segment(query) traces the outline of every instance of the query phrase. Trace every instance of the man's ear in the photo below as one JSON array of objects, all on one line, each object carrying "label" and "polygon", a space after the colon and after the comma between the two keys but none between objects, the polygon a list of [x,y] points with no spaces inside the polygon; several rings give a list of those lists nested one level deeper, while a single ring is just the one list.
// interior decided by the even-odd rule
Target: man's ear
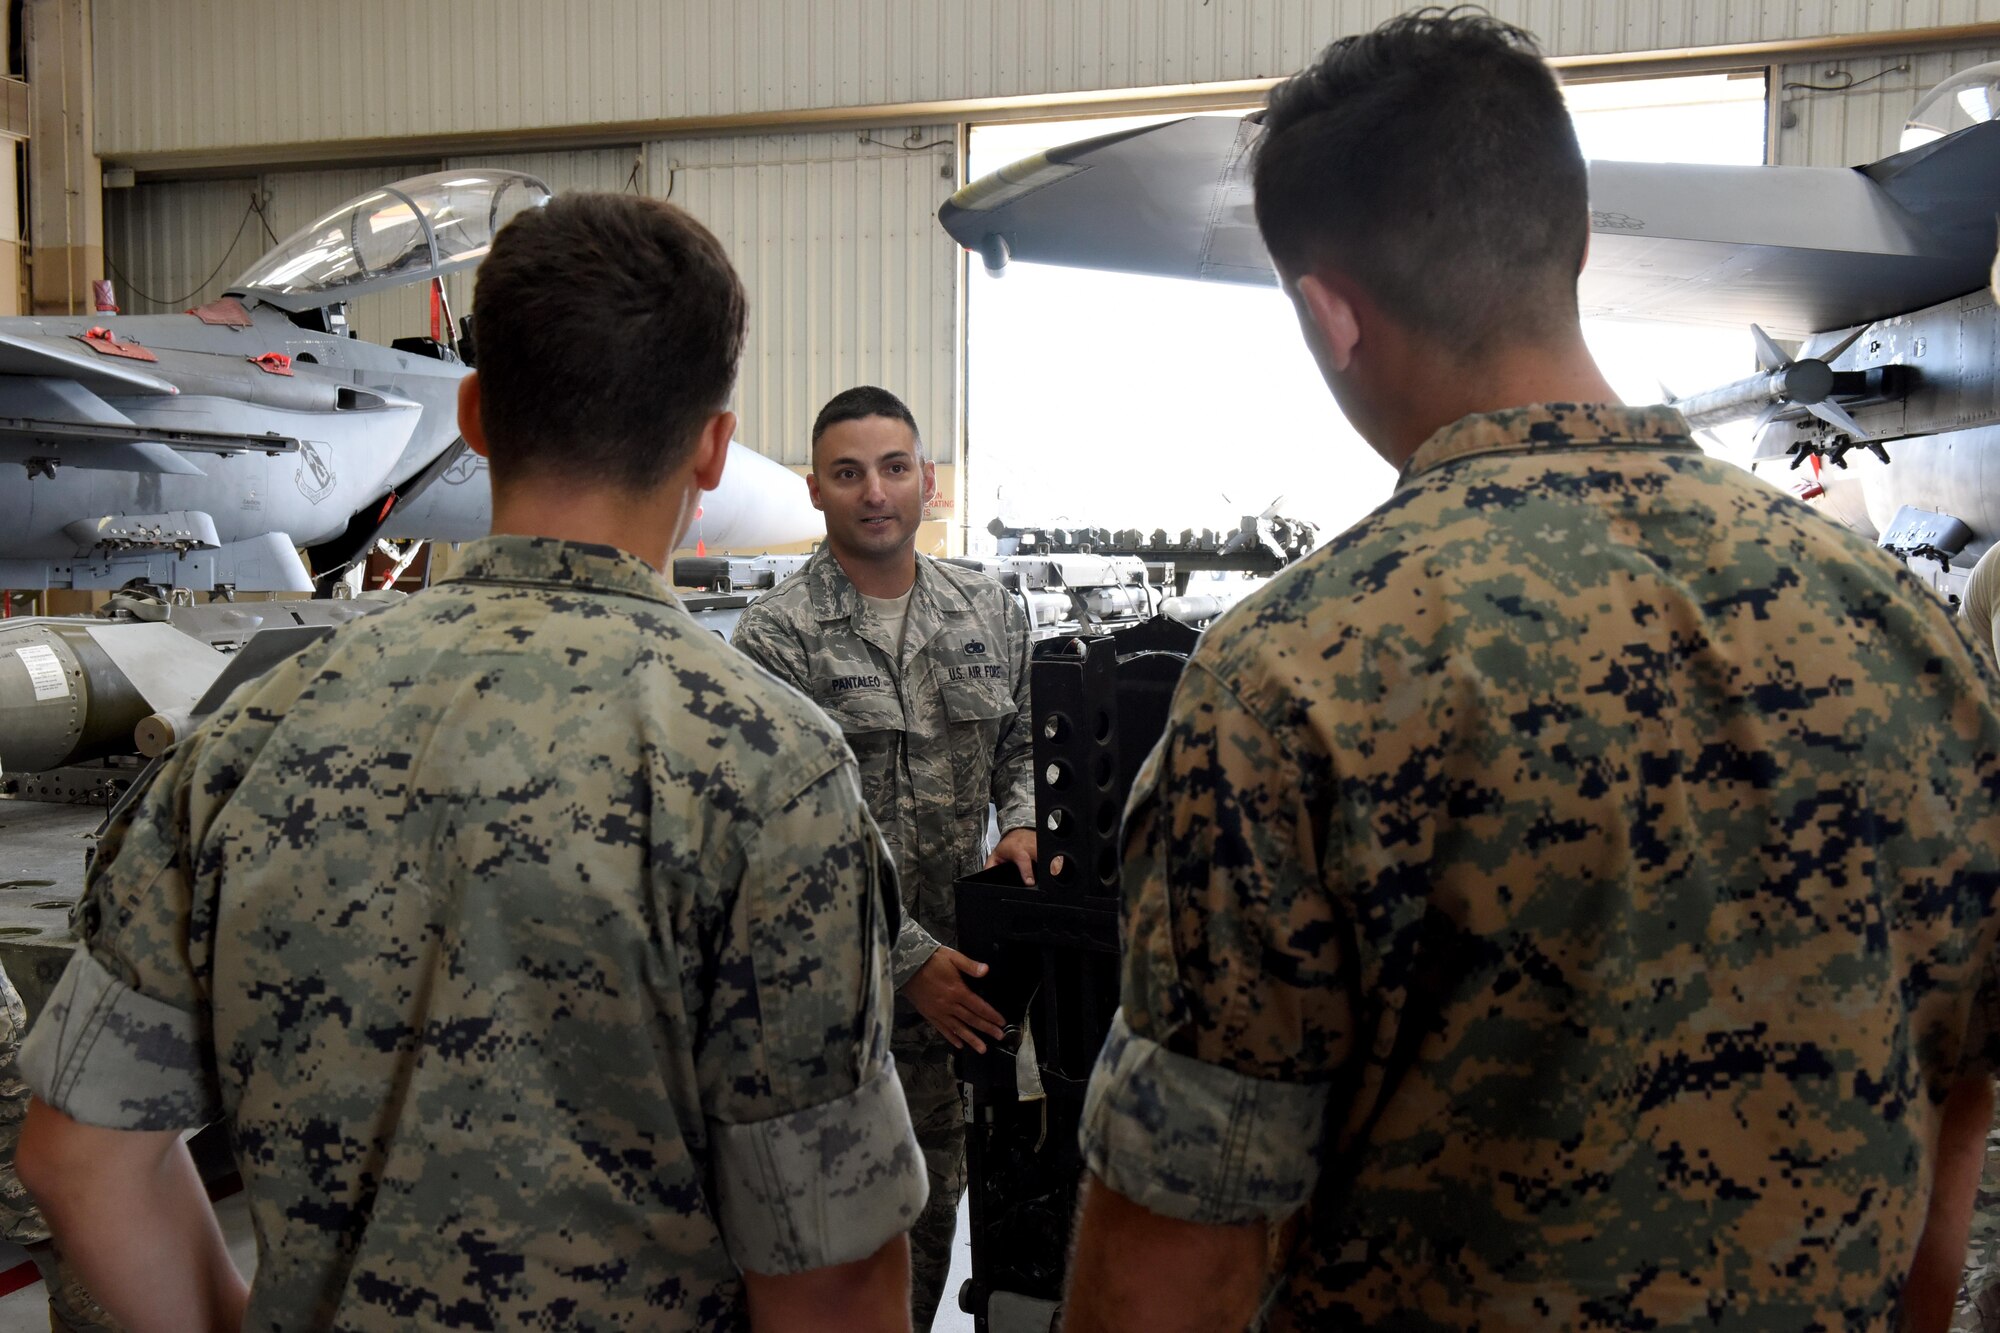
[{"label": "man's ear", "polygon": [[935,464],[926,457],[921,464],[922,492],[922,502],[925,507],[929,506],[936,493],[936,485]]},{"label": "man's ear", "polygon": [[1331,280],[1307,273],[1293,283],[1296,306],[1303,322],[1309,325],[1307,332],[1323,359],[1325,369],[1336,373],[1348,370],[1361,339],[1361,322],[1353,293]]},{"label": "man's ear", "polygon": [[697,441],[693,460],[693,477],[701,491],[712,491],[719,485],[738,422],[734,412],[724,411],[711,418]]},{"label": "man's ear", "polygon": [[480,408],[477,371],[466,375],[459,383],[457,391],[457,420],[461,436],[471,451],[480,456],[490,458],[489,448],[484,431]]},{"label": "man's ear", "polygon": [[824,505],[816,472],[815,466],[809,464],[809,469],[805,476],[810,501],[816,510],[824,511]]}]

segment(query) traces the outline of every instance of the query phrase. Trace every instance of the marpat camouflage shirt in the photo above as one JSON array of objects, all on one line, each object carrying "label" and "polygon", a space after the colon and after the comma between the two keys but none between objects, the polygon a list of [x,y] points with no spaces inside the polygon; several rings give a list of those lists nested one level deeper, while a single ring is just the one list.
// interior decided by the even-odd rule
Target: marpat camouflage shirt
[{"label": "marpat camouflage shirt", "polygon": [[1204,637],[1127,809],[1124,1005],[1095,1072],[1082,1134],[1088,1163],[1110,1186],[1158,1213],[1210,1224],[1286,1219],[1268,1322],[1277,1329],[1888,1329],[1923,1221],[1941,1103],[1954,1082],[1992,1068],[2000,870],[2000,731],[1989,668],[1900,563],[1733,465],[1700,454],[1672,410],[1556,405],[1465,418],[1423,444],[1384,506],[1227,616]]},{"label": "marpat camouflage shirt", "polygon": [[[996,808],[1001,832],[1035,825],[1027,624],[1023,611],[997,582],[982,572],[920,556],[900,650],[825,546],[802,569],[751,605],[736,624],[734,645],[813,700],[839,724],[858,762],[866,800],[896,858],[905,913],[891,968],[899,989],[941,944],[957,944],[954,881],[984,866],[990,801]],[[916,1032],[906,1003],[898,1031]]]},{"label": "marpat camouflage shirt", "polygon": [[692,622],[652,568],[617,549],[499,536],[470,545],[456,577],[401,605],[355,623],[237,692],[111,823],[79,909],[83,947],[28,1040],[22,1063],[37,1094],[79,1121],[121,1129],[181,1129],[229,1115],[260,1248],[247,1328],[734,1329],[744,1326],[739,1268],[775,1274],[863,1258],[913,1223],[928,1188],[888,1050],[889,873],[847,753],[824,718]]}]

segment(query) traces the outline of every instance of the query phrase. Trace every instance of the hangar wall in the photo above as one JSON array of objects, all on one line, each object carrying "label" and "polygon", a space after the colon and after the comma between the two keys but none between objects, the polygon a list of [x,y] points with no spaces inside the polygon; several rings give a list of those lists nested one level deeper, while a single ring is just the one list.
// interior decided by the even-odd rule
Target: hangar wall
[{"label": "hangar wall", "polygon": [[751,299],[751,325],[737,401],[745,442],[790,465],[810,462],[809,431],[819,406],[834,393],[858,383],[878,383],[904,396],[932,444],[936,462],[956,462],[958,249],[936,222],[936,209],[955,187],[958,173],[955,126],[937,125],[861,134],[857,132],[690,139],[649,144],[649,191],[678,201],[714,230],[737,267]]},{"label": "hangar wall", "polygon": [[[160,180],[106,193],[107,246],[128,310],[172,309],[213,295],[263,250],[263,221],[245,211],[254,184],[267,195],[266,218],[279,236],[368,185],[445,165],[487,163],[536,170],[558,188],[631,188],[676,199],[717,229],[752,290],[752,333],[738,399],[746,442],[788,463],[804,462],[810,417],[828,394],[852,382],[881,382],[908,395],[941,462],[961,456],[960,258],[933,219],[958,174],[952,125],[813,129],[803,122],[828,109],[1273,77],[1297,67],[1326,40],[1400,11],[1406,0],[678,0],[345,0],[339,5],[270,5],[248,0],[165,7],[146,0],[93,0],[97,151],[110,163],[203,149],[244,161],[228,180]],[[1722,6],[1683,0],[1491,0],[1494,10],[1541,33],[1553,54],[1587,55],[2000,21],[2000,0],[1813,0]],[[1782,66],[1773,82],[1772,157],[1789,165],[1848,165],[1890,153],[1910,101],[1948,71],[1999,50],[1859,58]],[[409,289],[355,303],[355,325],[376,338],[427,330],[427,295]],[[549,151],[539,135],[650,121],[621,146]],[[298,146],[358,140],[338,150],[385,166],[300,171]],[[429,136],[485,135],[480,157],[447,157]],[[765,116],[769,127],[659,123],[728,116]],[[455,309],[470,308],[469,283],[453,283]],[[1851,92],[1780,86],[1845,83]]]},{"label": "hangar wall", "polygon": [[2000,59],[2000,46],[1988,48],[1967,48],[1781,66],[1769,90],[1775,105],[1772,160],[1782,166],[1853,166],[1896,153],[1901,132],[1914,101],[1940,81],[1972,65]]},{"label": "hangar wall", "polygon": [[[1401,11],[1405,0],[820,0],[438,0],[419,5],[380,0],[274,5],[264,0],[205,0],[201,5],[162,5],[149,0],[94,0],[99,154],[492,131],[1182,84],[1277,76],[1297,68],[1326,41]],[[2000,20],[2000,0],[1802,0],[1724,5],[1685,0],[1493,0],[1492,10],[1539,33],[1552,54],[1604,54]]]}]

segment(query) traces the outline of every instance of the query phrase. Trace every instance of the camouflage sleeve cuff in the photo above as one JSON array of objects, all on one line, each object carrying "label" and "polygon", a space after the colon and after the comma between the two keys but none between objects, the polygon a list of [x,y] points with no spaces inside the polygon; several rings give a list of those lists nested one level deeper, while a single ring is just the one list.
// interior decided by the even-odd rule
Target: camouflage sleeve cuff
[{"label": "camouflage sleeve cuff", "polygon": [[1252,1078],[1175,1052],[1132,1032],[1121,1009],[1116,1016],[1088,1086],[1080,1136],[1085,1163],[1108,1187],[1157,1214],[1189,1222],[1217,1226],[1280,1218],[1303,1205],[1316,1185],[1327,1088]]},{"label": "camouflage sleeve cuff", "polygon": [[25,1080],[41,1100],[85,1125],[124,1130],[183,1130],[208,1124],[223,1115],[219,1093],[201,1058],[202,1040],[195,1016],[127,986],[85,948],[77,950],[21,1049],[20,1064]]},{"label": "camouflage sleeve cuff", "polygon": [[914,1224],[928,1196],[928,1179],[892,1058],[846,1097],[751,1125],[714,1124],[721,1227],[730,1255],[740,1269],[767,1275],[787,1274],[863,1259]]},{"label": "camouflage sleeve cuff", "polygon": [[1024,711],[1016,722],[1016,744],[998,757],[991,780],[991,798],[995,806],[1000,830],[1003,834],[1017,827],[1036,828],[1035,777],[1031,729],[1027,719],[1030,715],[1023,704]]},{"label": "camouflage sleeve cuff", "polygon": [[892,950],[891,971],[893,989],[899,991],[931,957],[941,945],[939,941],[920,925],[906,910],[902,916],[900,928]]},{"label": "camouflage sleeve cuff", "polygon": [[997,807],[997,825],[1002,835],[1019,828],[1037,829],[1036,811],[1031,791],[1026,800],[1011,800]]}]

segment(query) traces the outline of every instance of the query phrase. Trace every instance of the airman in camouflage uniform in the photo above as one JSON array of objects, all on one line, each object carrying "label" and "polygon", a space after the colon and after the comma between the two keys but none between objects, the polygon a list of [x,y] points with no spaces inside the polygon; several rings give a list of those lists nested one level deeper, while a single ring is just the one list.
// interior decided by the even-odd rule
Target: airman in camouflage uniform
[{"label": "airman in camouflage uniform", "polygon": [[[1034,813],[1026,624],[1018,604],[989,575],[922,555],[900,650],[881,643],[876,624],[829,550],[823,548],[792,576],[745,611],[735,630],[733,645],[814,701],[839,725],[858,764],[864,796],[896,858],[904,911],[890,966],[898,987],[941,945],[956,946],[954,882],[987,864],[988,805],[997,806],[1001,829],[1033,826]],[[948,1050],[942,1038],[904,1006],[898,1009],[897,1032],[928,1052]]]},{"label": "airman in camouflage uniform", "polygon": [[[82,945],[22,1055],[55,1150],[87,1126],[159,1132],[229,1118],[260,1251],[244,1327],[726,1330],[773,1327],[772,1300],[837,1294],[823,1318],[852,1317],[855,1271],[869,1275],[868,1328],[896,1326],[906,1297],[903,1235],[923,1207],[925,1176],[889,1051],[888,953],[898,925],[892,872],[844,743],[823,715],[693,622],[657,571],[725,459],[735,417],[722,409],[741,344],[743,294],[712,235],[660,201],[570,194],[509,224],[478,276],[482,365],[459,399],[465,439],[494,462],[496,536],[470,544],[447,582],[339,632],[241,688],[141,784],[107,830],[81,906]],[[650,552],[542,534],[612,531]],[[566,355],[614,385],[564,377]],[[53,1167],[30,1186],[67,1187]]]},{"label": "airman in camouflage uniform", "polygon": [[905,992],[896,1005],[894,1055],[930,1172],[931,1201],[911,1235],[914,1327],[927,1330],[942,1297],[965,1175],[965,1128],[961,1089],[952,1066],[952,1044],[910,1003],[906,988],[938,951],[956,948],[955,880],[992,863],[987,843],[990,804],[1003,833],[1034,826],[1028,639],[1025,614],[999,584],[983,573],[915,554],[913,529],[907,556],[915,561],[903,626],[894,632],[845,571],[831,539],[797,573],[749,606],[737,624],[734,645],[818,704],[838,723],[859,764],[863,793],[896,860],[905,912],[892,963],[894,985]]},{"label": "airman in camouflage uniform", "polygon": [[1219,620],[1198,646],[1126,810],[1123,1003],[1092,1079],[1081,1138],[1090,1170],[1067,1328],[1320,1330],[1889,1329],[1921,1303],[1926,1326],[1945,1317],[2000,1045],[2000,733],[1993,669],[1901,563],[1732,463],[1703,455],[1673,409],[1616,407],[1576,324],[1587,178],[1559,92],[1525,35],[1483,16],[1426,9],[1341,43],[1272,97],[1255,170],[1259,224],[1322,371],[1368,442],[1401,473],[1384,505]]}]

